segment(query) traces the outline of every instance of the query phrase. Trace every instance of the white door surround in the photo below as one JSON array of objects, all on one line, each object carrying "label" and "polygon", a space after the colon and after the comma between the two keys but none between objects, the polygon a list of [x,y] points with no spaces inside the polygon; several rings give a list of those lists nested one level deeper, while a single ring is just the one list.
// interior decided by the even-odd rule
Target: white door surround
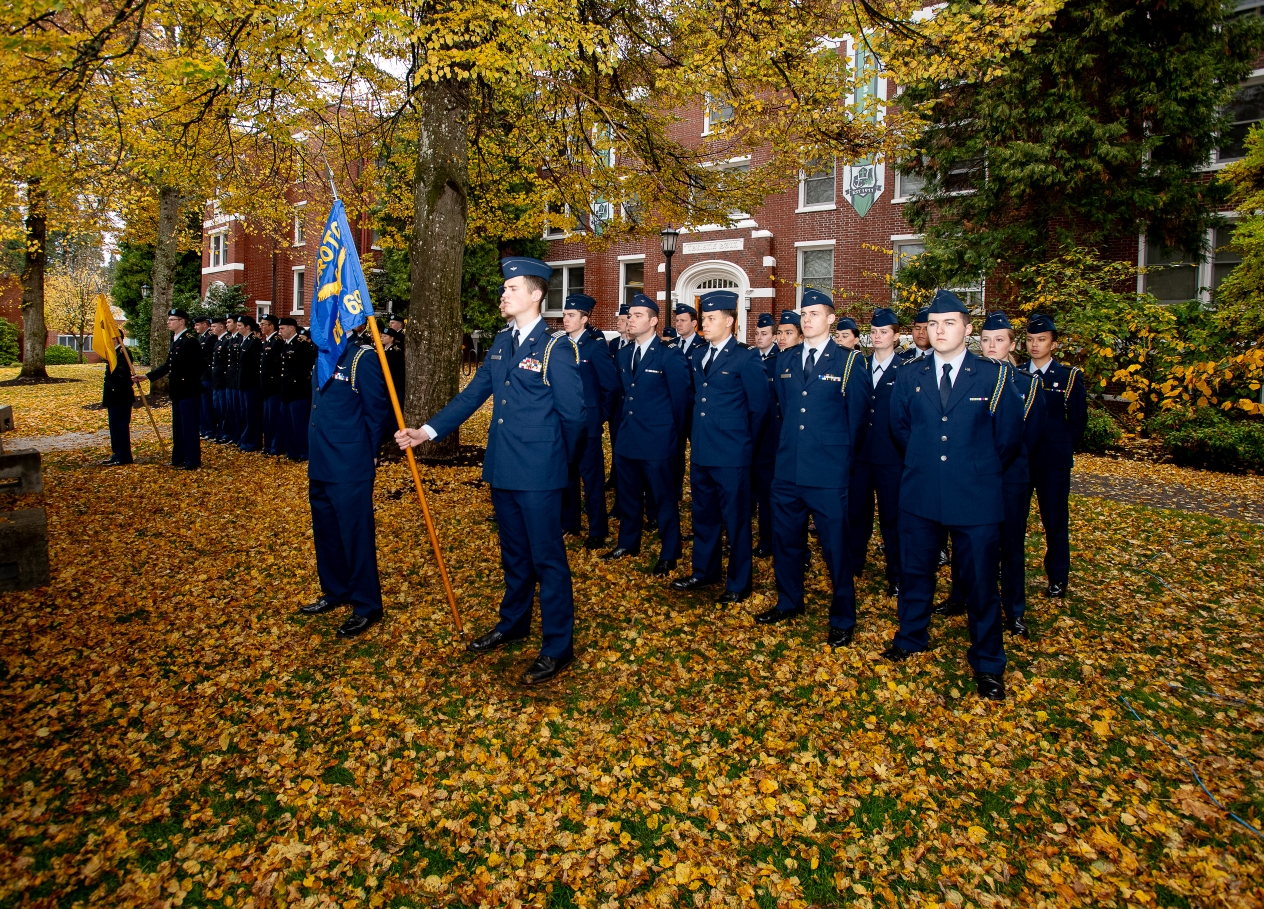
[{"label": "white door surround", "polygon": [[697,307],[696,297],[711,290],[720,289],[732,290],[738,294],[737,324],[735,328],[735,335],[739,342],[748,343],[746,333],[747,313],[750,303],[751,284],[745,270],[733,263],[721,260],[709,260],[690,265],[676,279],[672,302],[684,302]]}]

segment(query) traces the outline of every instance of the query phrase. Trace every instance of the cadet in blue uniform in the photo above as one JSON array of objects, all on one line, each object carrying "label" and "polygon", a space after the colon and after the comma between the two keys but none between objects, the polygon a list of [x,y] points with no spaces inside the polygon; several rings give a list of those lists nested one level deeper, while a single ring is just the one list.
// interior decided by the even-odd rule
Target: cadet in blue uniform
[{"label": "cadet in blue uniform", "polygon": [[901,479],[903,474],[903,456],[896,447],[890,431],[890,404],[898,370],[905,361],[895,353],[895,345],[898,339],[898,318],[890,308],[878,308],[873,314],[870,333],[873,352],[867,361],[873,389],[867,430],[863,444],[853,454],[851,481],[849,492],[849,527],[853,569],[857,578],[863,573],[873,526],[875,495],[884,554],[888,596],[897,596],[900,572],[898,523]]},{"label": "cadet in blue uniform", "polygon": [[757,623],[767,624],[804,614],[804,584],[807,520],[811,513],[833,587],[827,642],[835,647],[851,643],[855,621],[855,591],[847,538],[848,488],[852,452],[862,446],[872,392],[862,354],[842,349],[830,338],[830,328],[836,317],[831,296],[809,288],[803,292],[800,316],[804,342],[779,354],[775,388],[783,420],[771,494],[774,530],[774,570],[778,594],[776,606],[756,616]]},{"label": "cadet in blue uniform", "polygon": [[834,327],[834,339],[838,346],[850,350],[858,349],[860,338],[859,326],[851,317],[843,317],[838,320]]},{"label": "cadet in blue uniform", "polygon": [[267,313],[260,321],[260,328],[263,336],[260,369],[259,393],[262,403],[262,440],[263,452],[267,455],[274,456],[283,454],[282,435],[283,418],[282,399],[281,359],[286,344],[277,332],[279,324],[277,317]]},{"label": "cadet in blue uniform", "polygon": [[[621,422],[623,398],[621,382],[617,381],[614,398],[608,420],[609,435],[611,440],[612,460],[607,482],[614,491],[611,513],[616,520],[622,519],[620,490],[619,491],[613,454],[617,441],[618,428]],[[627,326],[629,306],[625,301],[619,305],[616,322],[620,335],[610,344],[613,359],[617,362],[618,352],[633,343],[627,338]],[[616,380],[618,378],[616,365]]]},{"label": "cadet in blue uniform", "polygon": [[768,414],[768,379],[759,355],[732,336],[737,320],[737,293],[716,289],[701,296],[702,333],[707,343],[699,347],[694,375],[693,432],[690,449],[690,473],[694,543],[691,575],[672,581],[673,590],[688,591],[715,584],[721,581],[722,531],[728,535],[729,555],[726,589],[716,602],[722,605],[738,603],[750,596],[752,583],[751,505],[750,478],[756,440],[760,439]]},{"label": "cadet in blue uniform", "polygon": [[317,567],[322,593],[318,600],[299,611],[316,615],[346,604],[354,609],[336,633],[343,638],[362,633],[382,618],[383,607],[376,552],[375,524],[372,499],[378,446],[389,409],[382,370],[375,352],[353,344],[346,344],[333,374],[321,389],[316,387],[316,374],[311,375],[312,401],[310,410],[308,476]]},{"label": "cadet in blue uniform", "polygon": [[752,507],[758,529],[758,540],[753,549],[754,556],[764,558],[772,555],[771,485],[773,477],[776,451],[780,435],[780,420],[773,383],[776,379],[778,347],[776,341],[776,321],[771,313],[763,313],[758,318],[755,334],[757,350],[769,384],[768,405],[768,416],[756,441],[752,472]]},{"label": "cadet in blue uniform", "polygon": [[928,336],[928,329],[929,307],[921,307],[915,315],[911,330],[913,345],[901,352],[900,356],[906,362],[934,355]]},{"label": "cadet in blue uniform", "polygon": [[281,354],[282,446],[288,460],[301,462],[307,460],[309,435],[307,430],[312,399],[312,386],[311,379],[317,355],[315,345],[304,336],[299,335],[297,321],[291,317],[282,317],[277,331],[285,346]]},{"label": "cadet in blue uniform", "polygon": [[[1015,334],[1006,315],[1000,311],[989,314],[980,335],[982,355],[1006,366],[1009,380],[1024,401],[1024,421],[1023,442],[1018,455],[1005,470],[1002,479],[1004,510],[1000,547],[1001,602],[1006,629],[1013,634],[1029,638],[1029,628],[1025,619],[1025,543],[1029,510],[1030,490],[1029,462],[1031,453],[1037,451],[1043,435],[1045,416],[1040,383],[1032,374],[1014,367]],[[952,563],[952,587],[948,598],[934,610],[934,615],[951,616],[965,613],[967,596],[961,576],[960,560],[954,556]]]},{"label": "cadet in blue uniform", "polygon": [[172,466],[192,470],[200,468],[201,458],[199,427],[202,386],[201,380],[205,364],[198,339],[188,330],[189,316],[183,309],[170,309],[167,319],[167,326],[174,336],[165,362],[145,376],[133,375],[133,381],[140,382],[143,377],[153,381],[169,374],[169,393],[172,403]]},{"label": "cadet in blue uniform", "polygon": [[662,545],[654,573],[658,577],[667,576],[677,565],[682,552],[679,518],[679,503],[674,494],[674,470],[679,438],[691,400],[689,369],[682,354],[657,336],[658,303],[644,294],[636,294],[629,309],[629,334],[633,343],[619,352],[616,362],[623,391],[622,419],[614,452],[622,514],[616,548],[601,557],[606,561],[640,553],[645,501],[655,510]]},{"label": "cadet in blue uniform", "polygon": [[1003,676],[1005,661],[997,580],[1000,529],[1004,518],[1003,500],[997,494],[1002,475],[1022,447],[1023,401],[1008,381],[1005,367],[970,352],[965,345],[971,329],[968,310],[955,294],[939,290],[930,306],[928,331],[935,353],[900,367],[891,404],[892,435],[905,454],[899,518],[901,573],[898,611],[899,629],[883,657],[895,662],[927,649],[941,533],[947,529],[960,562],[962,577],[967,588],[971,645],[967,654],[980,696],[998,701],[1005,698]]},{"label": "cadet in blue uniform", "polygon": [[596,302],[592,297],[582,294],[572,294],[565,299],[563,319],[564,330],[555,336],[568,336],[578,348],[584,395],[585,431],[570,464],[568,484],[563,500],[563,532],[578,535],[584,531],[580,520],[581,506],[580,487],[582,482],[588,525],[586,548],[595,551],[603,546],[609,533],[605,489],[605,467],[602,443],[603,427],[617,399],[619,382],[613,356],[603,334],[589,326],[588,321]]},{"label": "cadet in blue uniform", "polygon": [[1051,357],[1057,346],[1057,329],[1051,317],[1037,314],[1030,318],[1027,328],[1027,345],[1030,359],[1024,368],[1040,378],[1046,411],[1046,432],[1030,463],[1031,489],[1036,493],[1046,537],[1045,566],[1048,596],[1054,598],[1065,597],[1070,571],[1069,525],[1070,477],[1073,465],[1073,453],[1083,434],[1087,420],[1087,396],[1083,375],[1077,367],[1060,364]]},{"label": "cadet in blue uniform", "polygon": [[465,389],[419,430],[400,430],[395,436],[402,449],[455,432],[490,396],[493,406],[482,477],[491,487],[501,549],[505,588],[497,627],[469,643],[468,650],[481,654],[526,637],[530,631],[535,585],[539,582],[542,640],[540,655],[521,678],[527,685],[551,680],[573,661],[574,598],[561,523],[562,497],[567,484],[567,467],[585,431],[583,383],[580,376],[578,347],[568,338],[552,338],[540,313],[552,270],[546,263],[521,256],[501,260],[505,280],[500,312],[515,322],[496,336],[484,362]]},{"label": "cadet in blue uniform", "polygon": [[[693,375],[693,369],[703,349],[702,339],[697,332],[699,316],[694,307],[684,303],[677,303],[674,312],[674,329],[669,327],[663,334],[664,341],[675,341],[674,347],[685,357],[691,380]],[[686,414],[684,427],[677,441],[677,449],[674,467],[674,495],[679,502],[683,497],[683,481],[687,465],[686,444],[692,436],[692,399]]]}]

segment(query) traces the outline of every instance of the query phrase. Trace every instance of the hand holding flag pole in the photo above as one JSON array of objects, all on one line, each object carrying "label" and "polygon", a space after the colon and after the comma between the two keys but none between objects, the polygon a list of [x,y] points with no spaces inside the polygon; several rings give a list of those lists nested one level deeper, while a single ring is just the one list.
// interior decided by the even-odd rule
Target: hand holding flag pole
[{"label": "hand holding flag pole", "polygon": [[[135,368],[125,344],[119,344],[123,339],[109,307],[108,298],[103,294],[98,294],[95,299],[96,305],[95,328],[93,338],[93,348],[107,363],[111,371],[116,367],[114,348],[118,343],[128,366],[129,375],[135,376]],[[143,389],[138,385],[137,389],[157,438],[163,458],[167,457],[167,450],[152,410]]]}]

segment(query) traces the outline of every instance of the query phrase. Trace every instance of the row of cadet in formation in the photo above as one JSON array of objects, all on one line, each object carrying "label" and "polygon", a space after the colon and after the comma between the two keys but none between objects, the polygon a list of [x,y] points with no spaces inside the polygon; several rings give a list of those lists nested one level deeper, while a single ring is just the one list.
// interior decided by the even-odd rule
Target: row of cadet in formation
[{"label": "row of cadet in formation", "polygon": [[[890,593],[898,595],[899,630],[883,656],[896,662],[927,648],[937,572],[950,540],[955,591],[939,612],[968,612],[971,645],[967,655],[982,697],[1003,699],[1004,630],[1026,634],[1022,547],[1031,492],[1039,497],[1048,540],[1048,595],[1064,595],[1069,567],[1066,512],[1072,451],[1087,415],[1082,376],[1050,358],[1057,334],[1051,319],[1037,315],[1028,325],[1028,369],[1010,363],[1015,334],[1002,314],[990,316],[981,333],[989,358],[968,351],[971,315],[955,295],[941,291],[914,323],[914,349],[896,353],[898,320],[890,309],[874,312],[869,358],[851,346],[860,331],[853,322],[834,341],[835,312],[830,296],[805,290],[800,312],[760,321],[755,349],[735,341],[737,295],[719,290],[701,296],[701,339],[689,330],[700,321],[690,306],[677,310],[682,329],[673,340],[660,337],[658,303],[639,294],[620,313],[620,338],[612,344],[587,324],[594,300],[581,294],[567,298],[563,332],[550,333],[540,311],[551,269],[539,260],[513,258],[503,261],[502,313],[509,321],[468,386],[424,426],[395,434],[401,448],[448,437],[490,397],[493,405],[482,477],[491,487],[506,583],[497,626],[468,644],[471,651],[484,653],[528,636],[538,586],[542,629],[541,651],[522,677],[528,685],[552,679],[573,660],[574,597],[563,534],[585,532],[589,548],[602,548],[608,534],[602,440],[605,426],[611,431],[617,541],[601,558],[615,560],[638,554],[649,518],[656,522],[661,541],[654,576],[670,578],[683,555],[679,514],[687,443],[693,534],[690,570],[669,582],[680,592],[723,584],[719,604],[738,604],[752,592],[752,557],[771,553],[778,601],[755,620],[768,625],[803,614],[808,527],[813,522],[831,583],[828,644],[850,645],[856,621],[855,579],[864,566],[876,503]],[[322,582],[322,597],[303,611],[314,614],[351,604],[353,612],[339,634],[359,634],[382,617],[380,596],[358,592],[349,566],[343,577]],[[373,517],[361,493],[362,515],[336,534],[342,553]],[[361,393],[353,406],[368,415],[373,396]],[[752,519],[760,525],[759,546],[753,545]],[[366,416],[369,435],[381,424]]]},{"label": "row of cadet in formation", "polygon": [[[313,393],[312,376],[318,350],[294,318],[267,315],[257,321],[248,315],[192,318],[183,309],[171,309],[166,320],[174,335],[167,361],[147,374],[152,379],[168,376],[172,409],[172,465],[189,471],[201,467],[201,441],[208,441],[301,462],[308,460],[309,419]],[[114,369],[106,369],[102,402],[107,414],[112,453],[102,466],[115,466],[133,463],[129,426],[136,401],[133,384],[146,377],[131,374],[127,360],[119,351]],[[393,313],[381,334],[393,380],[402,401],[404,390],[404,321]]]}]

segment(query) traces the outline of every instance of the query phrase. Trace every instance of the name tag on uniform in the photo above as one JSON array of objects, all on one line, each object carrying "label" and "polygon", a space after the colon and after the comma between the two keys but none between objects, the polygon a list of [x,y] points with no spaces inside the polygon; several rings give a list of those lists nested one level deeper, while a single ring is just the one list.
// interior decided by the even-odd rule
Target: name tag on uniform
[{"label": "name tag on uniform", "polygon": [[535,372],[542,372],[542,363],[538,360],[529,357],[524,359],[518,364],[518,368]]},{"label": "name tag on uniform", "polygon": [[727,375],[730,373],[727,371],[722,370],[721,373],[723,375]]},{"label": "name tag on uniform", "polygon": [[791,373],[788,371],[782,374],[781,373],[781,378],[791,378]]},{"label": "name tag on uniform", "polygon": [[647,373],[657,374],[661,374],[663,372],[660,370],[652,369],[648,369],[642,370]]},{"label": "name tag on uniform", "polygon": [[492,354],[494,355],[490,355],[490,359],[494,360],[498,360],[502,359],[502,355],[500,354]]},{"label": "name tag on uniform", "polygon": [[841,377],[830,374],[825,374],[818,377],[818,378],[829,381],[839,382],[843,381]]}]

